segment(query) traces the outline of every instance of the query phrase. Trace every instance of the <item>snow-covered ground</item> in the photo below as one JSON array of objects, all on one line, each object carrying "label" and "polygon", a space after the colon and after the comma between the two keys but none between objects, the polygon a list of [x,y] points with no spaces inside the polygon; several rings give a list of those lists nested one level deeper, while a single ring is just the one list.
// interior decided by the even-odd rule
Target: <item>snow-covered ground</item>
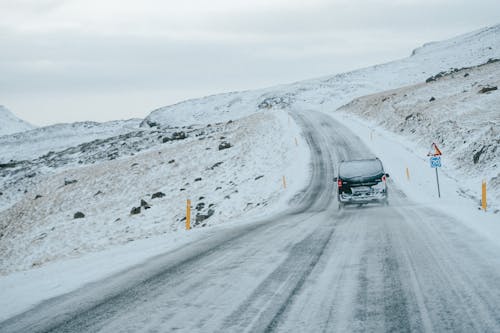
[{"label": "snow-covered ground", "polygon": [[33,129],[36,127],[32,125],[23,120],[20,119],[13,114],[4,106],[0,105],[0,137],[5,136],[3,135],[8,135]]},{"label": "snow-covered ground", "polygon": [[[21,200],[0,214],[2,239],[0,243],[0,252],[2,259],[0,270],[3,274],[42,265],[47,262],[66,257],[74,257],[84,253],[102,250],[111,246],[184,229],[186,199],[191,199],[194,213],[192,223],[195,228],[208,226],[239,219],[246,213],[261,214],[277,209],[276,203],[284,201],[284,193],[293,193],[305,186],[307,179],[308,148],[301,138],[299,130],[284,111],[267,111],[234,121],[206,126],[188,134],[187,139],[170,141],[132,156],[128,156],[78,168],[72,168],[42,176]],[[131,214],[132,208],[141,206],[141,199],[149,203],[150,209],[142,208],[139,214]],[[282,176],[287,176],[287,192],[282,187]],[[82,212],[86,217],[79,219],[73,218],[76,212]],[[232,147],[220,150],[220,145],[225,141]],[[151,198],[157,192],[162,192],[161,197]]]}]

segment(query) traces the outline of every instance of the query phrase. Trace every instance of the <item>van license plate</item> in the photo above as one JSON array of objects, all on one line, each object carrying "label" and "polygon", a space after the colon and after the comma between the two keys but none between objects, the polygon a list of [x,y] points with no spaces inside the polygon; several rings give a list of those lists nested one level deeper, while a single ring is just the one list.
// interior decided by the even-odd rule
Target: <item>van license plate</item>
[{"label": "van license plate", "polygon": [[366,193],[370,192],[370,187],[365,186],[362,186],[358,187],[351,187],[351,191],[354,193]]}]

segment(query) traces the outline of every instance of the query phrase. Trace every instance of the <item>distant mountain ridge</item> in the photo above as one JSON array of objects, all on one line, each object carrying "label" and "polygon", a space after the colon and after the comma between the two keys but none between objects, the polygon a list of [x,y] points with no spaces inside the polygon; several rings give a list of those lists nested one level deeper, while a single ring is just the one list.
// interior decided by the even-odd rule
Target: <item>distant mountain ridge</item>
[{"label": "distant mountain ridge", "polygon": [[4,106],[0,105],[0,136],[12,134],[29,130],[36,128],[37,127],[17,117],[10,111]]}]

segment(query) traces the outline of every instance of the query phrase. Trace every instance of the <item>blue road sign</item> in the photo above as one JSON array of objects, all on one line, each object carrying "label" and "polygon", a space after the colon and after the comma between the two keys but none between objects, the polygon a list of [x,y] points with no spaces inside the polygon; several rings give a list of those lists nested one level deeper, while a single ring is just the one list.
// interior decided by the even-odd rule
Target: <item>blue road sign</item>
[{"label": "blue road sign", "polygon": [[442,166],[441,161],[441,156],[434,156],[430,157],[430,164],[431,168],[438,168]]}]

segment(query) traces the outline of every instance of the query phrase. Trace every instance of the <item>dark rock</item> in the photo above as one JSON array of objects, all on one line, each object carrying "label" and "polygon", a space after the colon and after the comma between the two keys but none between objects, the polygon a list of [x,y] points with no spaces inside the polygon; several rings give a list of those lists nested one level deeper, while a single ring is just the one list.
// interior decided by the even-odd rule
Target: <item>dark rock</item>
[{"label": "dark rock", "polygon": [[36,176],[36,173],[34,172],[32,173],[30,173],[25,176],[28,178],[32,178]]},{"label": "dark rock", "polygon": [[76,183],[77,182],[76,178],[75,180],[65,180],[64,182],[64,186],[65,186]]},{"label": "dark rock", "polygon": [[76,212],[74,215],[74,219],[84,218],[85,217],[84,213],[80,212]]},{"label": "dark rock", "polygon": [[464,77],[468,77],[469,75],[469,73],[465,73],[464,76]]},{"label": "dark rock", "polygon": [[435,97],[431,97],[429,100],[429,102],[435,101],[436,100]]},{"label": "dark rock", "polygon": [[180,191],[185,191],[185,188],[181,188]]},{"label": "dark rock", "polygon": [[220,150],[218,151],[222,150],[227,149],[232,147],[230,143],[226,141],[222,141],[219,145],[218,149]]},{"label": "dark rock", "polygon": [[130,166],[133,167],[134,167],[138,165],[138,163],[134,163]]},{"label": "dark rock", "polygon": [[141,205],[140,203],[141,207],[144,207],[142,208],[147,209],[151,208],[150,206],[145,200],[141,199]]},{"label": "dark rock", "polygon": [[202,180],[202,178],[200,177],[197,178],[193,181],[197,182]]},{"label": "dark rock", "polygon": [[205,206],[205,203],[201,202],[197,204],[195,208],[197,211],[201,211]]},{"label": "dark rock", "polygon": [[99,190],[99,191],[94,194],[94,196],[99,196],[97,195],[105,194],[103,192]]},{"label": "dark rock", "polygon": [[175,159],[171,159],[173,160],[168,161],[169,164],[175,163]]},{"label": "dark rock", "polygon": [[202,222],[211,217],[215,212],[213,209],[209,209],[207,213],[208,214],[197,214],[195,220],[195,225],[197,225]]},{"label": "dark rock", "polygon": [[141,127],[144,124],[148,125],[150,127],[159,127],[159,124],[153,121],[149,120],[145,120],[145,122],[144,120],[142,124],[141,122]]},{"label": "dark rock", "polygon": [[486,149],[486,146],[483,146],[480,150],[475,153],[474,152],[473,159],[473,163],[476,164],[479,162],[479,159],[482,154],[483,154]]},{"label": "dark rock", "polygon": [[3,194],[3,192],[0,192],[0,196],[4,195]]},{"label": "dark rock", "polygon": [[35,200],[40,199],[38,198],[42,198],[42,195],[37,194],[34,199]]},{"label": "dark rock", "polygon": [[216,187],[215,191],[222,189],[222,187],[218,186],[220,187]]},{"label": "dark rock", "polygon": [[204,196],[200,196],[198,200],[200,200],[200,201],[206,198]]},{"label": "dark rock", "polygon": [[488,87],[484,87],[477,93],[481,93],[482,94],[497,90],[498,89],[497,86],[486,86]]},{"label": "dark rock", "polygon": [[140,214],[141,212],[141,207],[133,207],[130,213],[132,215]]},{"label": "dark rock", "polygon": [[259,109],[267,109],[276,108],[283,109],[291,105],[292,101],[292,99],[288,96],[272,96],[274,97],[269,97],[263,100],[258,106]]},{"label": "dark rock", "polygon": [[18,164],[15,162],[10,161],[12,162],[8,163],[0,163],[0,168],[12,168],[16,166]]},{"label": "dark rock", "polygon": [[162,143],[165,143],[171,141],[171,139],[167,137],[165,137],[162,139]]},{"label": "dark rock", "polygon": [[224,163],[222,162],[218,162],[214,164],[210,169],[212,170],[217,167],[221,165],[222,164]]},{"label": "dark rock", "polygon": [[255,180],[256,180],[260,179],[264,177],[264,175],[260,175],[256,177],[255,176]]},{"label": "dark rock", "polygon": [[151,198],[153,199],[157,198],[161,198],[165,196],[166,195],[162,192],[157,192],[153,194]]},{"label": "dark rock", "polygon": [[172,135],[171,139],[174,140],[182,140],[186,138],[187,136],[185,132],[183,131],[179,131],[181,132],[174,132]]}]

